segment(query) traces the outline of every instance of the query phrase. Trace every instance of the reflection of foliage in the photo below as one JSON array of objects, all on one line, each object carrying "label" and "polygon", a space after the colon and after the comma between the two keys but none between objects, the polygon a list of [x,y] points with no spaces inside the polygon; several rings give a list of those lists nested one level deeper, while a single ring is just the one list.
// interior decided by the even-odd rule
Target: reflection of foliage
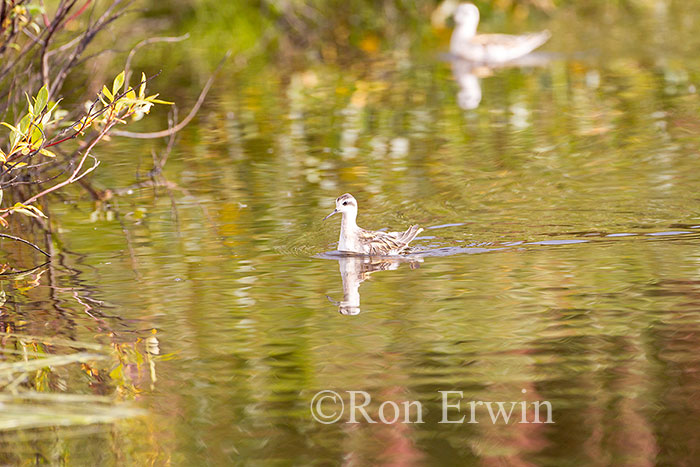
[{"label": "reflection of foliage", "polygon": [[[142,337],[112,331],[111,320],[102,310],[105,304],[90,297],[88,293],[76,288],[41,284],[43,277],[51,283],[57,272],[51,264],[41,270],[12,276],[12,293],[2,291],[0,295],[0,312],[4,317],[0,341],[0,394],[11,394],[19,399],[40,399],[49,405],[55,395],[55,404],[70,400],[90,404],[90,392],[97,396],[113,395],[108,398],[94,398],[98,403],[97,412],[85,411],[85,418],[76,417],[61,421],[60,416],[54,420],[54,425],[70,425],[96,422],[93,416],[107,416],[108,412],[103,411],[107,403],[114,404],[114,395],[119,399],[133,399],[146,387],[152,388],[156,381],[156,362],[169,357],[160,354],[159,343],[155,330]],[[31,329],[33,320],[26,321],[15,313],[23,308],[17,301],[21,296],[38,297],[48,289],[76,305],[74,310],[67,308],[67,302],[55,309],[65,315],[62,320],[72,320],[81,316],[103,329],[102,335],[110,340],[110,345],[72,339],[36,335],[26,332]],[[8,423],[16,423],[18,427],[35,426],[33,419],[14,421],[0,417],[0,430]],[[130,409],[121,416],[115,405],[114,419],[134,415]],[[51,417],[46,414],[44,425],[51,425]]]},{"label": "reflection of foliage", "polygon": [[152,335],[132,343],[113,343],[113,354],[119,363],[109,373],[110,379],[117,385],[118,391],[123,397],[134,397],[140,390],[144,381],[150,381],[150,386],[152,390],[157,379],[155,361],[165,357],[159,357],[159,345],[154,330]]},{"label": "reflection of foliage", "polygon": [[[73,285],[78,281],[75,272],[52,263],[37,271],[1,277],[4,290],[0,292],[0,403],[4,405],[0,418],[0,462],[18,464],[27,455],[24,449],[7,448],[15,440],[33,444],[35,452],[53,459],[52,463],[61,463],[65,456],[89,456],[84,449],[67,446],[57,454],[56,447],[67,443],[75,435],[79,441],[89,434],[124,432],[131,436],[149,429],[144,411],[129,402],[154,389],[159,362],[170,357],[160,353],[157,331],[138,332],[119,318],[106,313],[110,306],[94,297],[94,290]],[[146,437],[143,441],[143,456],[151,456],[154,449]],[[105,445],[99,442],[90,450],[100,457],[104,455]]]},{"label": "reflection of foliage", "polygon": [[48,426],[72,426],[108,422],[140,414],[138,410],[114,402],[113,398],[95,394],[84,393],[74,386],[81,381],[80,374],[87,375],[89,380],[96,381],[99,377],[101,362],[110,362],[103,346],[91,343],[3,332],[0,353],[3,361],[0,365],[0,383],[2,387],[0,398],[4,404],[0,420],[0,430],[11,428],[32,428]]}]

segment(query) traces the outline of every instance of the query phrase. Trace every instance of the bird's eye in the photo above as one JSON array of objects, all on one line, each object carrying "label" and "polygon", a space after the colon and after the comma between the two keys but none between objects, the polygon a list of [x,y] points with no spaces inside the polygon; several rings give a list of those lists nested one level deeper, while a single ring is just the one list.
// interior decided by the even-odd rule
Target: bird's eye
[{"label": "bird's eye", "polygon": [[344,202],[343,203],[344,206],[348,204],[348,202],[346,201]]}]

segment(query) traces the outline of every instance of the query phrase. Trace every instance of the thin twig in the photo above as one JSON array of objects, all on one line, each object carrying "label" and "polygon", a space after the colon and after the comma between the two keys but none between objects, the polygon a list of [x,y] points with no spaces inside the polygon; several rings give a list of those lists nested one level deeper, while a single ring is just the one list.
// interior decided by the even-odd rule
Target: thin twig
[{"label": "thin twig", "polygon": [[45,251],[35,244],[27,240],[21,238],[6,234],[0,233],[0,237],[6,238],[23,243],[29,245],[49,258],[51,257],[50,254]]},{"label": "thin twig", "polygon": [[16,275],[25,274],[36,270],[51,263],[51,261],[49,260],[37,266],[35,266],[31,268],[18,271],[6,272],[0,273],[0,276],[5,276]]},{"label": "thin twig", "polygon": [[[175,143],[176,139],[176,133],[172,133],[169,138],[167,146],[160,159],[156,159],[154,154],[154,166],[150,174],[153,175],[161,173],[171,153]],[[175,104],[169,117],[169,127],[173,128],[178,119],[178,112],[177,107]]]},{"label": "thin twig", "polygon": [[59,28],[63,20],[78,0],[71,0],[66,7],[62,1],[56,14],[54,20],[50,25],[46,37],[43,41],[41,52],[41,66],[42,80],[47,89],[51,89],[49,81],[49,67],[47,54],[49,45],[52,37]]},{"label": "thin twig", "polygon": [[128,56],[126,60],[124,69],[125,71],[125,87],[128,87],[131,75],[131,62],[137,51],[142,47],[150,44],[162,42],[178,42],[183,41],[189,38],[189,33],[184,34],[184,35],[176,37],[154,37],[146,39],[138,43],[133,47]]}]

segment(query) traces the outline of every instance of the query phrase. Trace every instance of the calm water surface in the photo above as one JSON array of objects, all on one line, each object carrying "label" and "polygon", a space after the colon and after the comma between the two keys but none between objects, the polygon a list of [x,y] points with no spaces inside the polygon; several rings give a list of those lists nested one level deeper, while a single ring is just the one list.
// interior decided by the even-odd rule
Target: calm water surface
[{"label": "calm water surface", "polygon": [[[555,33],[548,49],[564,53],[537,67],[480,72],[481,100],[474,110],[461,109],[452,64],[432,54],[414,56],[386,53],[346,67],[319,66],[293,71],[259,67],[223,79],[197,125],[186,129],[175,145],[159,187],[133,185],[136,173],[151,169],[151,147],[163,152],[162,144],[117,141],[100,155],[107,167],[95,179],[97,186],[132,190],[99,207],[78,196],[53,209],[58,225],[55,265],[38,277],[38,286],[22,289],[35,276],[2,284],[7,296],[2,317],[6,329],[27,334],[102,344],[108,358],[94,376],[84,366],[48,375],[49,388],[89,394],[112,394],[113,380],[130,383],[120,395],[146,414],[84,429],[30,429],[7,432],[0,446],[7,463],[44,458],[57,463],[67,451],[76,463],[229,464],[233,462],[301,464],[546,464],[692,464],[700,450],[700,184],[698,59],[684,55],[692,43],[690,30],[674,27],[680,16],[666,18],[671,51],[655,48],[653,35],[634,53],[622,49],[613,27],[609,40],[565,35],[568,17],[564,14],[548,27]],[[340,219],[321,222],[340,193],[353,192],[360,205],[359,225],[369,229],[425,226],[411,262],[363,261],[333,255]],[[349,404],[348,390],[365,390],[373,399],[367,410],[376,419],[381,402],[420,401],[424,424],[343,423],[318,424],[308,409],[316,391],[337,390]],[[441,391],[462,391],[466,401],[550,401],[554,424],[492,423],[484,406],[476,410],[480,424],[441,424]],[[28,264],[39,259],[18,248],[12,258]],[[590,38],[596,52],[574,56]],[[54,347],[53,354],[78,346]]]}]

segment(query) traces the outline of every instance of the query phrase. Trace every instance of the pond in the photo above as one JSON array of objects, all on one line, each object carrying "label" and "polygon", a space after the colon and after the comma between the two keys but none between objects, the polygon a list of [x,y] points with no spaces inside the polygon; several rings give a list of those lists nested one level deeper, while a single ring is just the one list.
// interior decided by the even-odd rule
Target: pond
[{"label": "pond", "polygon": [[[3,332],[6,347],[66,360],[35,368],[48,393],[64,394],[65,399],[47,401],[47,411],[10,395],[4,403],[17,412],[37,411],[36,418],[13,428],[10,415],[0,415],[3,462],[72,461],[79,464],[363,464],[433,465],[505,463],[511,465],[692,464],[700,444],[700,232],[700,107],[695,4],[685,12],[669,7],[602,19],[566,9],[530,26],[553,32],[536,65],[474,72],[481,96],[477,105],[460,106],[459,69],[439,50],[380,52],[349,63],[283,67],[257,64],[221,76],[196,122],[179,135],[157,184],[133,182],[152,167],[151,147],[161,158],[166,146],[116,138],[102,148],[94,185],[121,191],[99,206],[78,192],[50,210],[57,222],[52,265],[4,283]],[[412,254],[399,260],[355,258],[334,254],[340,224],[339,215],[322,221],[346,191],[358,198],[358,224],[367,229],[422,227]],[[312,413],[319,391],[329,391],[321,416],[345,409],[336,423],[321,423]],[[42,257],[12,245],[15,262],[37,265]],[[514,412],[509,422],[493,417],[497,401]]]}]

